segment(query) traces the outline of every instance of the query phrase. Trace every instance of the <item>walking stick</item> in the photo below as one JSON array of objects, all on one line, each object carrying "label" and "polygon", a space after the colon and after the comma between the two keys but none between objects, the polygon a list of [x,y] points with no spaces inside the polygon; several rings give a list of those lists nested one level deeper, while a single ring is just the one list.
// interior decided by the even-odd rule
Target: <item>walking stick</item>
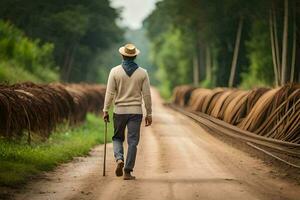
[{"label": "walking stick", "polygon": [[107,121],[105,121],[105,129],[104,133],[105,131],[104,136],[104,155],[103,170],[103,176],[105,176],[105,172],[106,162],[106,149],[107,135]]}]

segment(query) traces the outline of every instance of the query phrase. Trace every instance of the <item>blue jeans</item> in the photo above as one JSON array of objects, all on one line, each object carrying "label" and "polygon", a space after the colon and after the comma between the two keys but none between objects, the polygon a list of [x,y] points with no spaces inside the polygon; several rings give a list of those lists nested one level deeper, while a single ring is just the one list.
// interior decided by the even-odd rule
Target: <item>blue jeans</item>
[{"label": "blue jeans", "polygon": [[114,129],[114,135],[112,138],[113,142],[114,156],[116,160],[123,160],[124,162],[124,156],[123,143],[125,139],[125,131],[126,125],[128,130],[127,137],[128,147],[127,154],[124,171],[129,172],[133,171],[133,170],[135,163],[136,156],[137,150],[137,146],[139,141],[140,135],[140,128],[143,116],[142,114],[118,114],[114,113],[113,115]]}]

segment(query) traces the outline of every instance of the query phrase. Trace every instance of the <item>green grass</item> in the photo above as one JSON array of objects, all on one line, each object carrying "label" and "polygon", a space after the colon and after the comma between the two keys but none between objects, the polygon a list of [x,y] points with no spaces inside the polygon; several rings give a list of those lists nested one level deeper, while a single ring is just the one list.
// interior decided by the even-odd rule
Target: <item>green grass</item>
[{"label": "green grass", "polygon": [[[104,123],[101,117],[89,114],[85,123],[79,127],[73,128],[61,127],[60,130],[52,134],[50,138],[45,142],[36,142],[30,146],[23,141],[15,142],[10,142],[0,138],[0,185],[15,186],[26,182],[28,178],[41,172],[51,170],[58,164],[72,160],[73,157],[87,154],[92,147],[103,142],[104,138],[103,134],[104,132]],[[113,130],[112,123],[109,123],[108,132],[109,130],[108,139],[110,142]]]}]

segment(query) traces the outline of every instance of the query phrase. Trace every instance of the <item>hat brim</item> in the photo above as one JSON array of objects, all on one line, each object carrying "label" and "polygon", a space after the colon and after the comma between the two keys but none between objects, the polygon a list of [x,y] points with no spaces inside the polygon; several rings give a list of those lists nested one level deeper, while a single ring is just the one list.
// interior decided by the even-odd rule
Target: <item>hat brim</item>
[{"label": "hat brim", "polygon": [[129,57],[133,57],[138,55],[140,52],[140,50],[136,48],[135,54],[129,54],[125,52],[125,47],[120,47],[119,49],[119,53],[122,55]]}]

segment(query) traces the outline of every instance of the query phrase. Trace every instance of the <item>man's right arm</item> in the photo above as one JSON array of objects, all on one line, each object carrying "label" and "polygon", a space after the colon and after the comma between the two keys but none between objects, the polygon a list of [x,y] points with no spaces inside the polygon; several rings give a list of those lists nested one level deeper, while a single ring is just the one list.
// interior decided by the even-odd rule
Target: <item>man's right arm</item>
[{"label": "man's right arm", "polygon": [[146,126],[148,126],[152,124],[152,103],[150,87],[150,83],[148,75],[148,73],[146,73],[146,76],[143,83],[142,90],[143,99],[145,104],[146,112],[146,116],[145,120],[146,122]]}]

